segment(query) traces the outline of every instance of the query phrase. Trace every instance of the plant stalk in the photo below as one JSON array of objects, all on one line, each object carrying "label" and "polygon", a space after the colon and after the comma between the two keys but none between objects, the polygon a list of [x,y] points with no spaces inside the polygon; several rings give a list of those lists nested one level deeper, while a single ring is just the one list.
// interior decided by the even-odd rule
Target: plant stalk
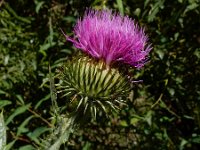
[{"label": "plant stalk", "polygon": [[49,150],[59,150],[61,145],[66,142],[68,141],[70,135],[74,130],[74,123],[75,117],[72,117],[68,118],[63,118],[63,119],[62,127],[60,129],[60,133],[58,138],[51,147],[47,149]]}]

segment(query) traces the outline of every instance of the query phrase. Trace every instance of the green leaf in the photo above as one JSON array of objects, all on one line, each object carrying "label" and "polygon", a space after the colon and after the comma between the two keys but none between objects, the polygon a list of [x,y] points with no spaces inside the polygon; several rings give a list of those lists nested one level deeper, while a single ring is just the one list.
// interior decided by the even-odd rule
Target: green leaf
[{"label": "green leaf", "polygon": [[130,123],[132,125],[136,125],[140,119],[133,117],[135,118],[131,118]]},{"label": "green leaf", "polygon": [[7,105],[10,105],[12,102],[8,100],[0,100],[0,109],[1,109]]},{"label": "green leaf", "polygon": [[50,99],[51,95],[49,94],[45,96],[45,97],[38,101],[39,102],[35,105],[34,109],[38,109],[39,106],[45,101]]},{"label": "green leaf", "polygon": [[151,0],[145,0],[144,3],[144,7],[145,9],[148,5],[150,1]]},{"label": "green leaf", "polygon": [[161,50],[157,50],[156,52],[161,60],[164,58],[164,52]]},{"label": "green leaf", "polygon": [[2,90],[0,90],[0,94],[3,94],[1,95],[6,94],[6,92]]},{"label": "green leaf", "polygon": [[135,14],[138,18],[141,13],[141,9],[140,8],[136,8],[134,12],[134,16]]},{"label": "green leaf", "polygon": [[76,19],[74,17],[70,16],[65,16],[67,17],[63,17],[63,20],[68,22],[70,23],[73,22],[71,23],[76,22]]},{"label": "green leaf", "polygon": [[164,6],[164,4],[165,0],[161,0],[157,1],[154,5],[151,5],[151,10],[149,11],[148,18],[148,22],[150,22],[154,21],[154,18],[155,20],[157,13],[158,15],[159,10],[163,8]]},{"label": "green leaf", "polygon": [[187,14],[186,13],[195,9],[200,5],[198,4],[194,2],[195,3],[192,3],[186,7],[185,12],[184,10],[183,15]]},{"label": "green leaf", "polygon": [[10,115],[6,121],[6,125],[8,125],[16,116],[21,114],[25,112],[31,105],[30,102],[29,104],[21,106],[22,107],[19,107]]},{"label": "green leaf", "polygon": [[32,118],[34,118],[33,114],[32,116],[31,116],[24,120],[18,128],[17,132],[17,136],[18,136],[22,133],[24,133],[28,131],[30,131],[26,128],[25,127],[29,122]]},{"label": "green leaf", "polygon": [[191,139],[191,142],[198,144],[200,144],[200,135],[198,136],[196,136]]},{"label": "green leaf", "polygon": [[17,20],[30,24],[32,22],[30,20],[24,17],[18,16],[16,12],[10,7],[9,3],[4,2],[5,9],[6,8],[9,12],[9,13],[13,15]]},{"label": "green leaf", "polygon": [[20,146],[19,150],[37,150],[31,145],[26,145],[21,147]]},{"label": "green leaf", "polygon": [[84,145],[82,150],[90,150],[91,148],[91,143],[90,142],[86,142],[86,144]]},{"label": "green leaf", "polygon": [[49,36],[47,37],[51,46],[54,44],[55,46],[55,41],[53,44],[53,37],[54,33],[52,25],[52,20],[50,16],[49,23]]},{"label": "green leaf", "polygon": [[152,124],[152,117],[153,113],[152,115],[153,111],[148,111],[145,117],[145,119],[149,126],[153,125]]},{"label": "green leaf", "polygon": [[128,125],[127,121],[123,120],[121,122],[120,120],[120,125],[124,127],[127,127]]},{"label": "green leaf", "polygon": [[184,139],[182,139],[179,147],[180,150],[184,150],[185,149],[185,145],[188,144],[188,141]]},{"label": "green leaf", "polygon": [[39,13],[39,11],[42,7],[45,2],[43,1],[39,2],[38,2],[36,6],[36,13]]},{"label": "green leaf", "polygon": [[183,3],[183,0],[178,0],[179,3]]},{"label": "green leaf", "polygon": [[16,95],[17,98],[21,103],[22,104],[24,105],[24,101],[22,96],[20,95]]},{"label": "green leaf", "polygon": [[119,10],[122,16],[123,15],[124,17],[124,9],[122,0],[116,0],[118,7]]},{"label": "green leaf", "polygon": [[13,146],[15,144],[16,140],[13,140],[13,141],[7,144],[6,146],[6,150],[10,150]]},{"label": "green leaf", "polygon": [[40,144],[39,137],[39,136],[45,132],[50,130],[50,128],[44,127],[40,127],[36,128],[33,132],[28,133],[27,136],[32,140],[38,144]]},{"label": "green leaf", "polygon": [[198,49],[195,49],[194,54],[199,60],[200,58],[200,48],[196,48]]},{"label": "green leaf", "polygon": [[4,150],[6,145],[6,127],[4,121],[3,112],[1,112],[0,115],[0,150]]}]

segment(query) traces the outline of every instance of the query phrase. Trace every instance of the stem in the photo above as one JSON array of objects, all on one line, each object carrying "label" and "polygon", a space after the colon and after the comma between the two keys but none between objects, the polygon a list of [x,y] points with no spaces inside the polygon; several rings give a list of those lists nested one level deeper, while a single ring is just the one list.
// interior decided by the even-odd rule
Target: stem
[{"label": "stem", "polygon": [[53,125],[44,118],[39,114],[29,108],[28,111],[35,115],[35,116],[39,118],[44,122],[50,127],[53,127]]},{"label": "stem", "polygon": [[68,141],[70,135],[74,130],[74,124],[75,116],[69,118],[68,119],[66,118],[63,119],[62,127],[60,129],[60,133],[58,138],[51,147],[47,149],[49,150],[56,150],[60,149],[60,146],[64,143]]}]

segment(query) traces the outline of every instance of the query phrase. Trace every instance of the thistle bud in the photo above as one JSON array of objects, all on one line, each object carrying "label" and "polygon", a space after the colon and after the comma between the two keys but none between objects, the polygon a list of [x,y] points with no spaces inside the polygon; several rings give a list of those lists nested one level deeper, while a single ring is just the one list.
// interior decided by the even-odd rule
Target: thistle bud
[{"label": "thistle bud", "polygon": [[122,73],[116,68],[110,68],[105,62],[100,60],[98,61],[94,59],[87,56],[82,56],[77,58],[76,57],[72,60],[67,62],[62,68],[62,71],[60,71],[60,83],[58,87],[58,92],[62,92],[63,96],[74,97],[74,100],[77,101],[76,111],[86,114],[90,114],[95,117],[97,113],[102,112],[107,113],[111,109],[116,109],[119,104],[122,103],[122,96],[127,95],[130,89],[130,83],[127,76]]}]

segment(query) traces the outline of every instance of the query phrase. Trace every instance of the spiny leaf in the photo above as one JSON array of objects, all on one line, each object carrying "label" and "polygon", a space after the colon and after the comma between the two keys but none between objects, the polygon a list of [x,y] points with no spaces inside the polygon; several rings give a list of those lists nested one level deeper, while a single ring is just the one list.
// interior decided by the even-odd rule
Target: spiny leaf
[{"label": "spiny leaf", "polygon": [[4,121],[3,112],[1,112],[0,115],[0,150],[5,150],[6,142],[6,127]]}]

